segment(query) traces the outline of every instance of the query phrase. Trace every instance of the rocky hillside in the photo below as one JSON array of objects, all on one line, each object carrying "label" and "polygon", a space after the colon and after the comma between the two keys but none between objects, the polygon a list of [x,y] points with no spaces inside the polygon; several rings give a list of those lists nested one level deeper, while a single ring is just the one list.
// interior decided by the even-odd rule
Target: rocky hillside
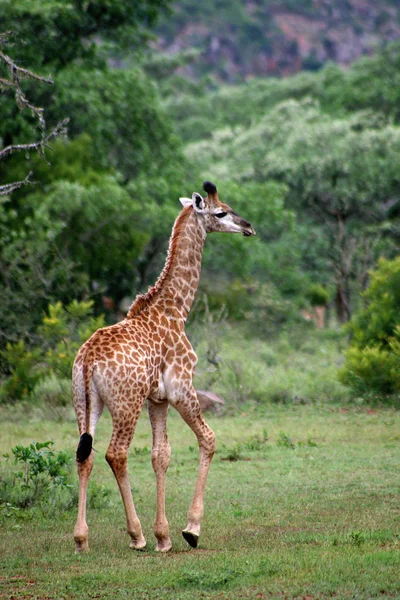
[{"label": "rocky hillside", "polygon": [[370,54],[382,43],[400,38],[400,0],[306,0],[178,0],[174,5],[173,14],[164,18],[159,27],[157,48],[168,55],[176,54],[189,48],[197,49],[199,54],[196,60],[184,68],[184,75],[197,77],[210,72],[226,81],[239,81],[250,76],[269,75],[288,75],[304,69],[317,70],[327,61],[333,61],[343,65],[348,65],[361,55]]}]

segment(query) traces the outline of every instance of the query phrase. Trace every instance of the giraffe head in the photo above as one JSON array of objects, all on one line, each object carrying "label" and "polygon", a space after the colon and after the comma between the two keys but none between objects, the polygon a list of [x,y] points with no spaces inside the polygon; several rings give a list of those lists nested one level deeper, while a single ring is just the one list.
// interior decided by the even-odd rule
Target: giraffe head
[{"label": "giraffe head", "polygon": [[203,185],[204,192],[208,192],[206,198],[196,192],[192,193],[192,198],[180,198],[180,201],[184,207],[188,206],[192,206],[194,211],[207,233],[216,231],[219,232],[240,233],[245,236],[256,235],[252,225],[241,217],[226,204],[222,203],[219,199],[216,186],[207,180]]}]

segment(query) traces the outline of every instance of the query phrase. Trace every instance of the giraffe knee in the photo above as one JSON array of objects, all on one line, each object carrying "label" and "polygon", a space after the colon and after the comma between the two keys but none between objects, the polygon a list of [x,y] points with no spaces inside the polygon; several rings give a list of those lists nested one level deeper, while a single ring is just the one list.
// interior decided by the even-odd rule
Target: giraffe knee
[{"label": "giraffe knee", "polygon": [[106,460],[114,473],[123,473],[126,471],[127,467],[128,451],[124,449],[108,448],[106,455]]},{"label": "giraffe knee", "polygon": [[216,446],[216,437],[214,431],[208,427],[206,432],[204,433],[202,438],[200,442],[200,446],[204,448],[208,458],[212,459],[215,452]]}]

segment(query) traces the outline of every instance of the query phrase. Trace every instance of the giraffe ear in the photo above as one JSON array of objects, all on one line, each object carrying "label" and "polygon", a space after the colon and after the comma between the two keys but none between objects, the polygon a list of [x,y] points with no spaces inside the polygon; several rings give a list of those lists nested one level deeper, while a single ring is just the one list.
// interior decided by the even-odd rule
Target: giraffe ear
[{"label": "giraffe ear", "polygon": [[192,204],[192,199],[183,197],[179,199],[183,207],[186,207]]},{"label": "giraffe ear", "polygon": [[205,202],[202,196],[195,192],[192,195],[192,201],[193,207],[196,212],[203,212],[205,208]]}]

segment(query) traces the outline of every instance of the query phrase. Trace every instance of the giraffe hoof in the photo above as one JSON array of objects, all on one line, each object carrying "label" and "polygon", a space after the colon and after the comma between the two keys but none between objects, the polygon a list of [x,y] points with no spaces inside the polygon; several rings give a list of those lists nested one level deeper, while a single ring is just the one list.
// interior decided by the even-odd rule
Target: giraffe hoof
[{"label": "giraffe hoof", "polygon": [[146,546],[146,541],[144,537],[142,539],[137,541],[132,539],[130,543],[130,548],[139,551],[141,551],[145,550]]},{"label": "giraffe hoof", "polygon": [[172,548],[172,544],[170,540],[169,539],[163,542],[158,542],[155,549],[157,552],[161,552],[164,553],[169,552]]},{"label": "giraffe hoof", "polygon": [[76,539],[75,542],[75,553],[78,553],[76,554],[87,552],[89,549],[88,540],[87,538],[85,539]]},{"label": "giraffe hoof", "polygon": [[199,535],[196,534],[189,531],[184,530],[182,533],[183,537],[192,548],[196,548],[198,543]]}]

